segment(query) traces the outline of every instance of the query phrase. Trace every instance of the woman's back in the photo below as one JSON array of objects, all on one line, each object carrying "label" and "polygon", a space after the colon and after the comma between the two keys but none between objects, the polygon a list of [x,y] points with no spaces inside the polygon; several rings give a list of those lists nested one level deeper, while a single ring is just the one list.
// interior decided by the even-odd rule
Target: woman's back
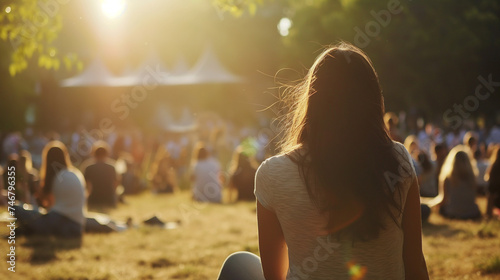
[{"label": "woman's back", "polygon": [[481,214],[477,205],[475,202],[476,190],[475,186],[470,184],[471,183],[467,181],[447,179],[447,178],[444,183],[444,190],[447,194],[442,206],[442,213],[446,216],[452,218],[463,218],[463,219],[479,217]]},{"label": "woman's back", "polygon": [[194,198],[199,201],[221,202],[221,183],[219,177],[220,169],[220,165],[216,159],[211,157],[199,161],[195,164],[193,168],[194,184]]},{"label": "woman's back", "polygon": [[427,171],[423,170],[421,174],[419,175],[420,194],[423,197],[434,197],[438,195],[438,187],[436,167],[434,163],[431,163],[431,167]]},{"label": "woman's back", "polygon": [[255,200],[255,197],[253,193],[254,187],[254,181],[255,177],[256,169],[251,167],[241,168],[237,169],[235,173],[233,174],[231,179],[234,186],[238,191],[238,200]]},{"label": "woman's back", "polygon": [[[284,154],[270,158],[263,163],[257,172],[255,193],[259,202],[268,209],[274,211],[280,223],[287,246],[290,264],[287,279],[334,279],[351,279],[353,271],[358,271],[359,275],[366,274],[364,279],[403,279],[405,275],[403,259],[403,231],[400,226],[402,217],[400,213],[395,212],[397,225],[388,214],[385,220],[386,228],[380,232],[379,237],[366,242],[360,241],[353,242],[351,236],[345,235],[338,239],[324,230],[328,219],[311,200],[296,163]],[[410,176],[391,174],[399,177],[391,177],[396,180],[402,179],[403,183],[398,185],[399,190],[395,191],[396,201],[400,201],[403,209],[406,200],[406,196],[413,180],[417,180],[412,170]],[[408,165],[410,156],[404,147],[398,143],[394,143],[394,152],[399,155],[398,159],[402,165]]]},{"label": "woman's back", "polygon": [[52,190],[55,202],[50,210],[58,213],[82,225],[84,224],[84,213],[86,197],[85,196],[85,185],[82,173],[76,169],[68,170],[70,169],[64,169],[59,171],[54,179]]}]

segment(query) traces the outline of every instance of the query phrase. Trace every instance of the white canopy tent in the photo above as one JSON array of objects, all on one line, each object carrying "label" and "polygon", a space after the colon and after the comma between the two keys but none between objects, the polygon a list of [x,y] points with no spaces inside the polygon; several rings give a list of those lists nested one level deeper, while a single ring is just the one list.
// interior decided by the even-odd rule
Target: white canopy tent
[{"label": "white canopy tent", "polygon": [[117,82],[120,86],[132,86],[141,85],[145,76],[150,75],[149,72],[154,72],[160,75],[155,75],[155,79],[158,84],[163,85],[169,85],[168,77],[170,74],[170,70],[165,66],[156,52],[152,51],[137,69],[124,76],[116,78]]},{"label": "white canopy tent", "polygon": [[184,58],[179,57],[174,68],[170,71],[163,63],[157,54],[153,52],[148,56],[138,69],[118,77],[114,76],[106,67],[100,59],[96,58],[89,65],[82,73],[74,77],[66,79],[60,82],[62,87],[90,87],[94,86],[115,87],[125,87],[141,85],[146,75],[153,75],[157,83],[161,85],[186,85],[209,84],[230,84],[242,82],[242,78],[231,73],[222,65],[214,53],[211,47],[207,47],[193,68],[190,70]]},{"label": "white canopy tent", "polygon": [[76,87],[95,86],[114,87],[114,77],[102,61],[96,57],[82,73],[74,77],[70,78],[64,80],[60,83],[62,87]]},{"label": "white canopy tent", "polygon": [[226,84],[231,83],[238,83],[242,81],[242,78],[235,75],[230,72],[221,64],[219,60],[214,53],[211,47],[207,47],[203,53],[194,67],[185,75],[178,77],[172,82],[175,84],[197,84],[218,83],[222,83]]},{"label": "white canopy tent", "polygon": [[176,61],[175,65],[172,69],[171,74],[172,76],[177,77],[185,75],[190,71],[189,66],[184,56],[179,56]]}]

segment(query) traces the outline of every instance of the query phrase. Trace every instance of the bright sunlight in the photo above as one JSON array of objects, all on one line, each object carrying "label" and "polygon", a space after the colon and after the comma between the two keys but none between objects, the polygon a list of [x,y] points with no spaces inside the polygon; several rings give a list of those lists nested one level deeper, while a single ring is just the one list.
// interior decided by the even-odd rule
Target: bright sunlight
[{"label": "bright sunlight", "polygon": [[124,10],[126,5],[125,0],[103,0],[102,3],[102,10],[105,16],[109,18],[115,18],[119,16],[123,13]]}]

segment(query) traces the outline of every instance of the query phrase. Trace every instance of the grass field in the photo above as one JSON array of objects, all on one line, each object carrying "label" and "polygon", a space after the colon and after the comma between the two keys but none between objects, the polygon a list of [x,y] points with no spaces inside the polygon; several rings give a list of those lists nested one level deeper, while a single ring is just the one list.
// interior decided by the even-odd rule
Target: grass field
[{"label": "grass field", "polygon": [[[188,192],[184,192],[173,195],[155,195],[147,193],[127,198],[127,204],[107,212],[117,221],[126,221],[128,217],[132,218],[137,227],[118,233],[85,235],[81,248],[76,248],[69,243],[55,246],[54,241],[28,240],[20,236],[16,241],[16,273],[9,272],[5,261],[0,264],[0,279],[48,279],[52,280],[109,279],[215,279],[223,261],[232,252],[244,250],[258,253],[258,242],[254,203],[242,203],[218,205],[197,204],[190,201]],[[433,213],[428,224],[424,225],[424,253],[426,257],[431,279],[500,279],[500,222],[448,221]],[[181,221],[178,228],[169,230],[141,225],[141,221],[155,215],[165,221]],[[3,238],[0,242],[0,251],[6,261],[8,247],[7,240]],[[7,228],[3,223],[0,232],[4,236],[7,232]],[[484,211],[484,197],[478,200]]]}]

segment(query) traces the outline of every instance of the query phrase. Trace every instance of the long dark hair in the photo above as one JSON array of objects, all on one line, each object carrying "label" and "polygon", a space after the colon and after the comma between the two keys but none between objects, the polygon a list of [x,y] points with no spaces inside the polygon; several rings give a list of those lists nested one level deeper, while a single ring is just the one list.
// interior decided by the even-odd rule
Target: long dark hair
[{"label": "long dark hair", "polygon": [[[366,241],[377,237],[380,231],[385,227],[388,215],[397,223],[397,218],[402,212],[402,206],[388,185],[386,173],[398,174],[398,168],[402,168],[394,150],[394,145],[388,134],[383,120],[384,112],[383,98],[377,75],[369,58],[359,49],[349,44],[342,43],[324,51],[317,59],[302,83],[295,87],[294,101],[290,113],[285,121],[286,131],[281,144],[281,153],[286,154],[298,164],[310,197],[322,212],[329,214],[328,223],[325,228],[330,232],[339,234],[347,233],[354,240]],[[339,224],[335,218],[340,210],[357,207],[361,210],[349,224]]]},{"label": "long dark hair", "polygon": [[42,155],[42,163],[40,171],[41,186],[43,194],[50,194],[52,191],[52,186],[58,172],[63,169],[68,169],[72,168],[72,166],[66,146],[62,142],[58,141],[50,141],[44,148]]}]

